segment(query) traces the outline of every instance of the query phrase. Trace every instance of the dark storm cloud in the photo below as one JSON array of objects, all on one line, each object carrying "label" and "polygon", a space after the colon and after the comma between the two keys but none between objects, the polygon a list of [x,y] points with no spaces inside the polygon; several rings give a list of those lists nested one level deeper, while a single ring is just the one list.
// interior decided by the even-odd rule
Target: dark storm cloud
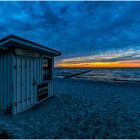
[{"label": "dark storm cloud", "polygon": [[[98,61],[114,61],[136,59],[140,59],[139,53],[140,47],[139,48],[140,42],[139,40],[140,36],[140,2],[77,2],[37,2],[0,2],[0,25],[1,37],[5,36],[12,33],[31,40],[48,46],[55,49],[62,51],[63,55],[59,59],[59,61],[63,61],[63,59],[74,58],[80,57],[89,58],[88,56],[106,54],[110,55],[112,51],[118,54],[126,52],[132,49],[135,52],[135,49],[138,50],[136,53],[130,54],[123,56],[123,54],[119,57],[114,57],[107,59],[106,58],[98,59]],[[92,61],[92,56],[91,59],[84,59],[87,61]]]}]

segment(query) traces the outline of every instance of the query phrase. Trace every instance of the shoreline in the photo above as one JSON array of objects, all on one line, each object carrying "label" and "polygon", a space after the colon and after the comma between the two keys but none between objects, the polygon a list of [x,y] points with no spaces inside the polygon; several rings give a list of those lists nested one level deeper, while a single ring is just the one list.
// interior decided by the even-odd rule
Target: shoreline
[{"label": "shoreline", "polygon": [[70,77],[72,78],[58,77],[56,75],[54,79],[71,79],[80,80],[87,81],[98,82],[102,82],[115,83],[139,83],[140,85],[140,81],[136,81],[124,80],[105,80],[107,81],[103,80],[96,80],[83,78]]},{"label": "shoreline", "polygon": [[123,70],[119,68],[117,70],[116,68],[112,70],[111,68],[111,70],[106,68],[102,70],[100,69],[82,69],[79,68],[75,70],[71,69],[61,69],[57,71],[57,68],[55,72],[55,77],[62,78],[70,78],[74,79],[89,80],[96,81],[119,82],[125,82],[136,83],[140,83],[140,69],[133,69],[135,70],[129,69],[123,69]]}]

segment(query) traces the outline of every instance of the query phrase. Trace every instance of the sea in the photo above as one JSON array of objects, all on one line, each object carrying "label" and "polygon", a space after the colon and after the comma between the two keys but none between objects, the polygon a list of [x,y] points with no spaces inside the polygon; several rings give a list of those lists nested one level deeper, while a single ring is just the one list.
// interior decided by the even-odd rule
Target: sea
[{"label": "sea", "polygon": [[[110,81],[123,82],[127,81],[134,82],[140,82],[140,68],[55,68],[55,77],[60,78],[65,78],[69,76],[71,76],[70,78],[79,79],[91,80],[96,81]],[[72,76],[73,74],[75,76]]]}]

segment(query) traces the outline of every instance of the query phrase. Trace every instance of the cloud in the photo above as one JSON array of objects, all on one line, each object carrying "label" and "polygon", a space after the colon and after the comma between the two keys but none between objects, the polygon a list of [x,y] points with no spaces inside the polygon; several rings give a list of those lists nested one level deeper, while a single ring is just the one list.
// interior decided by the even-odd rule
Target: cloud
[{"label": "cloud", "polygon": [[71,58],[67,58],[60,61],[59,62],[59,63],[68,64],[73,64],[94,62],[115,62],[119,61],[134,60],[140,60],[140,49],[131,49],[125,50],[127,49],[121,49],[123,50],[115,51],[109,51],[102,53],[94,55],[79,57]]},{"label": "cloud", "polygon": [[[139,59],[139,54],[137,54],[136,50],[139,50],[140,42],[139,40],[140,36],[140,2],[116,2],[118,1],[110,2],[101,2],[97,1],[89,2],[79,2],[81,1],[73,2],[68,1],[66,2],[51,2],[45,1],[23,2],[6,2],[2,1],[4,2],[0,2],[0,24],[1,38],[7,35],[12,33],[31,40],[48,46],[49,47],[56,49],[62,52],[62,56],[58,58],[57,62],[74,59],[83,59],[80,61],[92,61],[92,59],[99,61],[99,56],[101,61],[108,61],[109,58],[112,61],[135,59]],[[127,55],[125,50],[130,50],[131,54]]]}]

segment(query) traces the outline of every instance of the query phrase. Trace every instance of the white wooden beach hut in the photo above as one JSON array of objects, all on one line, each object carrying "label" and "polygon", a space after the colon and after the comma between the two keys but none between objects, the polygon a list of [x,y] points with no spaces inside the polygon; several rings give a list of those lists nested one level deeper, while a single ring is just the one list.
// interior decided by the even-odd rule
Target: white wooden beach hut
[{"label": "white wooden beach hut", "polygon": [[55,50],[46,47],[28,40],[18,37],[14,35],[10,35],[0,40],[0,109],[10,112],[13,114],[16,114],[21,112],[39,103],[44,100],[53,95],[53,75],[54,61],[54,57],[57,56],[61,55],[61,53]]}]

